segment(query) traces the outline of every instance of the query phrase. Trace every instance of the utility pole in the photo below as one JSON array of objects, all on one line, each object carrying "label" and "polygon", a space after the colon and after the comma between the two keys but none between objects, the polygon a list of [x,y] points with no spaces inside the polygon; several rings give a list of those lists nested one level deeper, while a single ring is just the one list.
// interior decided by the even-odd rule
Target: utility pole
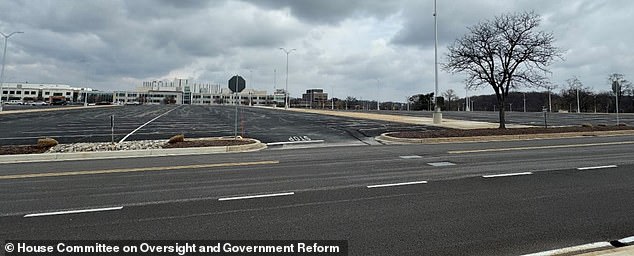
[{"label": "utility pole", "polygon": [[434,0],[434,14],[433,12],[434,20],[435,45],[434,52],[434,57],[435,85],[434,102],[435,110],[433,114],[433,124],[440,124],[442,121],[442,115],[441,110],[437,103],[439,93],[438,86],[438,50],[437,52],[438,44],[438,40],[437,17],[437,2],[438,1]]},{"label": "utility pole", "polygon": [[[2,61],[2,68],[0,72],[0,111],[2,111],[3,105],[2,97],[4,78],[4,74],[6,59],[6,53],[8,41],[9,37],[10,37],[15,34],[23,33],[25,32],[18,31],[17,32],[13,32],[8,34],[8,35],[1,32],[0,33],[4,38],[4,47]],[[8,93],[7,96],[7,100],[8,102],[9,95]]]}]

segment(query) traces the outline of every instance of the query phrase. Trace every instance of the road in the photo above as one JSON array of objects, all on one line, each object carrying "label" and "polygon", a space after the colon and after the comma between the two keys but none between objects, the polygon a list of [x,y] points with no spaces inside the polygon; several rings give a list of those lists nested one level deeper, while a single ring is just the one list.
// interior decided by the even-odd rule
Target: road
[{"label": "road", "polygon": [[[235,134],[235,107],[218,105],[210,106],[201,106],[185,105],[179,106],[159,105],[123,106],[106,108],[0,115],[0,145],[32,144],[40,137],[53,137],[61,143],[100,142],[111,140],[111,129],[110,116],[115,115],[114,140],[118,141],[140,127],[135,133],[129,136],[126,140],[167,139],[177,134],[183,134],[188,138],[230,136]],[[257,139],[265,143],[309,140],[314,141],[323,140],[325,144],[353,145],[376,144],[373,138],[384,132],[398,130],[421,130],[437,128],[359,119],[329,116],[241,106],[238,110],[238,135]]]},{"label": "road", "polygon": [[[343,239],[349,241],[351,255],[516,255],[593,242],[614,240],[633,235],[634,219],[630,216],[634,209],[634,153],[631,149],[634,137],[592,137],[556,140],[396,146],[366,146],[277,150],[235,154],[19,164],[3,164],[0,180],[0,239]],[[46,216],[29,215],[71,210],[91,209],[113,208],[107,211]],[[512,176],[494,177],[499,174],[519,174]]]}]

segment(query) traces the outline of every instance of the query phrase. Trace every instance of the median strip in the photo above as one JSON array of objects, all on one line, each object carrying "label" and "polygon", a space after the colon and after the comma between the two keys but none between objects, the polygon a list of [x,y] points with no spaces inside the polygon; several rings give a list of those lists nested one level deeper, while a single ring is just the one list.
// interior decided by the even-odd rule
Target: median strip
[{"label": "median strip", "polygon": [[389,184],[371,185],[367,186],[367,188],[380,188],[384,187],[401,186],[419,184],[425,184],[428,182],[426,181],[413,181],[415,182],[411,182],[395,183]]},{"label": "median strip", "polygon": [[605,165],[607,166],[602,166],[586,167],[581,167],[576,169],[581,171],[585,170],[589,170],[602,169],[612,168],[616,168],[619,166],[615,165]]},{"label": "median strip", "polygon": [[534,173],[530,172],[522,172],[518,173],[513,173],[501,174],[491,175],[487,175],[481,176],[484,178],[492,178],[503,177],[518,176],[527,175],[531,175]]},{"label": "median strip", "polygon": [[24,218],[37,217],[47,216],[62,215],[70,214],[85,213],[97,212],[110,211],[120,210],[123,209],[123,205],[118,207],[100,208],[89,209],[75,210],[64,211],[50,212],[42,213],[28,214],[23,216]]},{"label": "median strip", "polygon": [[217,200],[222,201],[239,200],[248,199],[259,198],[274,197],[285,196],[294,195],[294,192],[288,192],[284,193],[266,194],[255,195],[247,196],[232,197],[224,198],[220,198]]},{"label": "median strip", "polygon": [[264,165],[279,164],[279,161],[257,161],[255,162],[247,162],[225,163],[206,164],[194,165],[172,166],[153,167],[137,168],[121,169],[99,170],[76,171],[43,173],[24,174],[6,175],[0,176],[0,180],[13,179],[35,178],[46,177],[72,176],[81,175],[105,174],[120,173],[142,172],[155,171],[164,171],[173,170],[194,169],[208,168],[231,167],[238,167],[245,166]]}]

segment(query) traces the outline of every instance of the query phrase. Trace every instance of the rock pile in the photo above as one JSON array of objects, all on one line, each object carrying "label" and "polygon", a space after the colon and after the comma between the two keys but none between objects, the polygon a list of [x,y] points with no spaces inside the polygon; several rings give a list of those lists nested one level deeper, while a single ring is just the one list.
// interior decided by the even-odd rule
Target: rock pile
[{"label": "rock pile", "polygon": [[94,143],[84,143],[64,144],[60,144],[53,147],[48,150],[47,153],[77,152],[85,152],[108,151],[133,150],[156,149],[161,149],[166,142],[166,140],[144,140],[140,141],[127,141],[120,143],[111,144],[110,142]]}]

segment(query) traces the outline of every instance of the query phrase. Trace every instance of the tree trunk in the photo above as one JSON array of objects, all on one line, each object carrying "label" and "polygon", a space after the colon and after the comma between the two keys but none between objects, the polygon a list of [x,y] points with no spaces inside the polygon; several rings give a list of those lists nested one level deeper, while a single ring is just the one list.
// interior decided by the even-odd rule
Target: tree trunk
[{"label": "tree trunk", "polygon": [[499,129],[506,129],[505,124],[505,109],[504,104],[505,106],[505,101],[501,100],[498,101],[499,115]]}]

